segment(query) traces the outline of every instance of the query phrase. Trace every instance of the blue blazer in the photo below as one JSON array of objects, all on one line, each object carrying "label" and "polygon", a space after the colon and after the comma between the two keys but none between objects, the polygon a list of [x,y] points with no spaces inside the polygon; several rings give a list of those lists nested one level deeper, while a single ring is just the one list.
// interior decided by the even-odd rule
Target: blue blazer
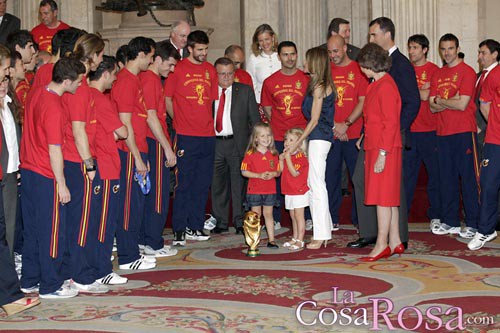
[{"label": "blue blazer", "polygon": [[400,94],[402,103],[400,121],[401,131],[409,131],[410,126],[415,119],[418,113],[420,105],[420,95],[416,79],[414,68],[408,59],[397,49],[391,54],[392,61],[392,65],[389,73],[396,83]]}]

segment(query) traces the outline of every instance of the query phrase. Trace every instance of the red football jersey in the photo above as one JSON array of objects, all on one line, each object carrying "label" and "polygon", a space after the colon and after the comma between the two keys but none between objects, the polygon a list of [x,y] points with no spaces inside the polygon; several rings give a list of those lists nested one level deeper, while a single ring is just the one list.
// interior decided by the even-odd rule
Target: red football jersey
[{"label": "red football jersey", "polygon": [[[264,154],[258,151],[252,152],[251,151],[247,152],[242,162],[241,167],[241,171],[248,171],[258,173],[262,173],[268,171],[280,171],[278,155],[273,155],[269,150]],[[276,194],[276,179],[265,180],[257,178],[249,178],[248,182],[247,193],[250,194]]]},{"label": "red football jersey", "polygon": [[15,89],[16,95],[21,105],[19,112],[19,120],[22,125],[24,121],[24,111],[28,94],[31,88],[27,79],[26,79],[19,82]]},{"label": "red football jersey", "polygon": [[[420,108],[416,118],[409,129],[413,132],[423,132],[436,131],[437,125],[437,114],[432,113],[430,109],[429,101],[422,101],[421,99]],[[417,82],[419,89],[425,84],[431,81],[432,75],[440,68],[433,63],[428,61],[427,63],[421,66],[414,66],[416,77]]]},{"label": "red football jersey", "polygon": [[234,76],[234,82],[237,82],[248,85],[253,88],[253,82],[252,78],[249,73],[242,69],[236,69]]},{"label": "red football jersey", "polygon": [[208,137],[209,136],[215,136],[212,106],[212,102],[218,98],[218,83],[217,74],[214,66],[206,62],[199,64],[193,64],[187,57],[177,64],[174,72],[170,74],[166,81],[165,90],[165,95],[173,99],[173,106],[174,114],[173,125],[177,133],[182,135]]},{"label": "red football jersey", "polygon": [[471,96],[469,103],[464,111],[446,109],[438,113],[437,128],[437,135],[443,136],[468,132],[477,132],[477,127],[475,115],[476,109],[474,98],[475,83],[477,78],[473,69],[468,65],[461,61],[458,65],[451,67],[445,66],[436,71],[431,80],[431,89],[430,96],[439,96],[444,99],[452,98],[458,94],[461,96]]},{"label": "red football jersey", "polygon": [[[132,113],[131,121],[136,143],[137,146],[140,152],[147,153],[148,149],[146,138],[148,128],[147,121],[147,109],[144,100],[142,87],[139,77],[133,74],[125,68],[118,73],[116,82],[115,82],[111,91],[111,99],[116,103],[119,113]],[[119,148],[126,152],[130,152],[125,142],[119,142]]]},{"label": "red football jersey", "polygon": [[66,114],[64,127],[65,139],[65,145],[63,151],[64,159],[69,161],[79,163],[83,161],[77,149],[72,127],[72,122],[76,121],[85,123],[85,129],[87,136],[90,152],[92,157],[96,158],[95,149],[96,123],[96,110],[91,97],[90,88],[88,84],[86,76],[84,76],[80,85],[74,94],[68,93],[63,94],[62,99],[62,103]]},{"label": "red football jersey", "polygon": [[488,75],[485,80],[482,86],[480,97],[481,102],[490,102],[490,109],[488,117],[488,123],[486,131],[485,143],[489,143],[493,144],[500,145],[500,66],[496,66]]},{"label": "red football jersey", "polygon": [[47,63],[39,68],[35,75],[33,84],[32,86],[33,88],[41,86],[45,86],[49,84],[52,80],[52,74],[54,66],[54,63]]},{"label": "red football jersey", "polygon": [[262,90],[261,103],[262,106],[272,106],[271,126],[275,140],[280,141],[284,141],[284,135],[289,128],[306,128],[307,122],[302,112],[302,105],[306,92],[309,79],[300,69],[293,75],[284,75],[280,70],[274,73],[264,81]]},{"label": "red football jersey", "polygon": [[60,24],[55,28],[49,28],[42,23],[33,28],[31,32],[33,39],[39,46],[39,51],[46,51],[52,54],[52,47],[51,43],[53,37],[58,31],[63,30],[70,28],[70,26],[63,22],[59,21]]},{"label": "red football jersey", "polygon": [[[164,133],[170,143],[170,138],[168,133],[167,122],[167,114],[166,110],[164,90],[162,85],[160,76],[149,70],[140,73],[139,75],[142,85],[145,103],[147,110],[157,110],[157,116],[161,124]],[[148,125],[147,137],[151,138],[156,139]]]},{"label": "red football jersey", "polygon": [[[363,97],[366,95],[366,91],[368,84],[368,79],[361,71],[357,62],[352,61],[346,66],[337,66],[331,63],[332,78],[335,84],[337,91],[337,98],[335,106],[335,110],[334,121],[338,123],[344,122],[352,112],[359,101],[359,97]],[[348,128],[347,133],[349,139],[359,138],[363,124],[363,118],[360,117]]]},{"label": "red football jersey", "polygon": [[120,159],[114,135],[114,131],[123,126],[123,124],[120,119],[116,107],[109,97],[105,95],[95,88],[90,88],[91,94],[95,108],[100,111],[96,115],[97,124],[96,135],[96,145],[95,143],[97,162],[101,179],[115,180],[120,178]]},{"label": "red football jersey", "polygon": [[55,179],[50,162],[48,144],[64,146],[63,123],[64,112],[60,97],[55,92],[49,91],[44,87],[39,87],[34,89],[28,98],[25,111],[25,119],[21,143],[21,151],[20,156],[21,164],[21,168],[33,171],[48,178]]},{"label": "red football jersey", "polygon": [[291,161],[295,168],[300,174],[296,177],[292,176],[288,167],[286,160],[284,162],[284,166],[283,171],[281,177],[281,190],[282,194],[289,195],[301,195],[306,193],[309,189],[307,184],[308,176],[309,165],[307,157],[301,151],[296,154],[291,156]]}]

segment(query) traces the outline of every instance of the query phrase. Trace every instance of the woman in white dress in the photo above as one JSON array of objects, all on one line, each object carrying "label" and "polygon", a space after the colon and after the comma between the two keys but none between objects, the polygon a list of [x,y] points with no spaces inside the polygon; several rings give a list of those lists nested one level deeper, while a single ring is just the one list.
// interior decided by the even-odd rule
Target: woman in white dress
[{"label": "woman in white dress", "polygon": [[260,105],[262,85],[265,79],[275,72],[281,69],[281,63],[278,57],[277,51],[278,39],[271,26],[267,24],[262,24],[256,28],[255,32],[252,39],[252,53],[247,61],[246,68],[248,72],[251,76],[254,84],[254,89],[257,102]]}]

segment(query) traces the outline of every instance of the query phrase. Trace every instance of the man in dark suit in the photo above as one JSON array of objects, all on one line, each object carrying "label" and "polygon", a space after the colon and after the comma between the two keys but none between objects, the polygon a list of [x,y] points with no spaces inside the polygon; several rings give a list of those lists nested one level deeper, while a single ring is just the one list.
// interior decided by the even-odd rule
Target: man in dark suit
[{"label": "man in dark suit", "polygon": [[6,13],[7,5],[7,0],[0,0],[0,44],[6,44],[7,36],[11,33],[20,30],[20,19],[13,15]]},{"label": "man in dark suit", "polygon": [[[405,156],[404,151],[411,148],[407,135],[411,124],[416,117],[420,106],[420,96],[416,80],[416,75],[413,67],[407,58],[399,51],[394,42],[395,30],[394,24],[389,18],[383,17],[379,17],[370,22],[369,27],[369,41],[377,44],[389,52],[392,61],[392,65],[389,73],[397,84],[402,103],[401,110],[401,119],[400,124],[403,143],[403,167],[405,164]],[[369,244],[375,243],[377,235],[376,211],[375,206],[367,206],[363,204],[364,200],[365,187],[364,178],[364,151],[361,149],[358,156],[356,167],[353,179],[356,195],[356,203],[360,232],[360,238],[354,242],[348,243],[347,247],[358,248],[362,248]],[[403,168],[401,186],[401,192],[399,212],[399,222],[400,238],[403,243],[407,248],[408,236],[408,223],[404,184],[404,166]]]},{"label": "man in dark suit", "polygon": [[240,169],[253,125],[259,121],[260,117],[253,89],[249,86],[234,81],[235,65],[229,58],[220,58],[214,63],[218,76],[219,87],[218,89],[219,99],[214,102],[214,112],[216,139],[213,177],[211,190],[212,196],[212,212],[217,220],[217,224],[213,232],[218,233],[227,232],[229,223],[229,203],[232,198],[233,223],[237,234],[242,233],[244,209],[243,204],[246,192],[245,181],[241,174]]},{"label": "man in dark suit", "polygon": [[[350,41],[350,22],[342,18],[335,18],[331,20],[328,28],[327,39],[328,40],[330,36],[335,35],[339,35],[343,37],[347,45],[347,56],[352,60],[356,60],[357,57],[360,50],[359,48],[349,43]],[[326,43],[319,46],[326,49],[327,45]]]},{"label": "man in dark suit", "polygon": [[172,24],[172,30],[169,39],[163,41],[169,43],[175,47],[178,51],[182,59],[183,59],[189,56],[189,51],[187,47],[187,36],[190,34],[191,30],[189,23],[183,20],[179,20]]}]

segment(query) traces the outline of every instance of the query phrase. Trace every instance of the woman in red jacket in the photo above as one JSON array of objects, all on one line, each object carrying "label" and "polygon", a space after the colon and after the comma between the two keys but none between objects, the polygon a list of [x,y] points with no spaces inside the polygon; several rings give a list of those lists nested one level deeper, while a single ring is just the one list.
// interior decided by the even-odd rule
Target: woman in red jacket
[{"label": "woman in red jacket", "polygon": [[400,129],[401,98],[396,84],[388,72],[391,66],[391,59],[386,50],[375,44],[371,43],[363,47],[358,56],[358,61],[363,73],[373,81],[368,87],[363,108],[363,112],[365,124],[364,140],[365,158],[365,182],[366,186],[365,205],[377,205],[378,232],[376,245],[368,257],[361,257],[361,261],[376,261],[382,258],[390,256],[395,253],[400,254],[404,251],[399,234],[399,221],[398,207],[400,203],[400,187],[402,164],[402,143]]}]

